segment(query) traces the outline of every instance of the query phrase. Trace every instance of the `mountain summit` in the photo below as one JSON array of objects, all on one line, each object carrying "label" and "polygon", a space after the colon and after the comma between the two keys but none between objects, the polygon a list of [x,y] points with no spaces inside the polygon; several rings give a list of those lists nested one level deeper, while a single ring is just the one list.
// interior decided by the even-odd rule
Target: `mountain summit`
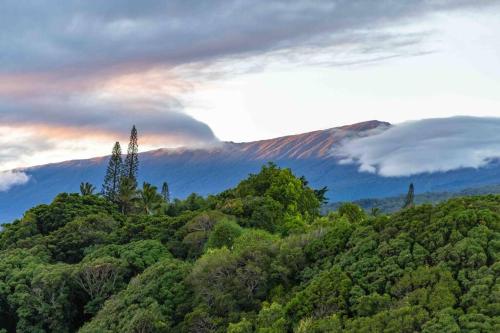
[{"label": "mountain summit", "polygon": [[331,151],[333,147],[349,137],[358,136],[363,133],[376,129],[385,129],[391,125],[386,122],[382,122],[374,120],[350,125],[323,130],[271,139],[239,144],[238,148],[249,156],[258,159],[287,159],[326,158],[330,156]]},{"label": "mountain summit", "polygon": [[[491,184],[493,179],[500,179],[500,168],[493,167],[461,169],[443,173],[428,173],[410,177],[395,177],[385,178],[372,173],[359,172],[357,165],[348,165],[339,163],[339,159],[331,154],[332,149],[346,139],[378,133],[390,127],[389,123],[378,121],[369,121],[356,124],[277,138],[243,143],[225,142],[205,148],[189,148],[159,149],[141,153],[140,158],[139,182],[143,178],[156,185],[168,181],[173,197],[185,197],[193,192],[203,195],[213,194],[235,185],[249,174],[257,172],[263,164],[271,161],[283,167],[290,167],[296,175],[305,175],[313,187],[329,186],[328,196],[331,201],[352,200],[369,197],[382,197],[398,195],[404,192],[410,182],[414,182],[418,191],[454,191],[476,186]],[[13,187],[8,191],[0,193],[0,222],[7,222],[18,217],[27,209],[38,204],[50,202],[55,195],[61,192],[78,192],[80,182],[90,182],[100,189],[109,157],[99,157],[90,159],[69,161],[33,167],[22,170],[31,178],[26,184]]]},{"label": "mountain summit", "polygon": [[203,148],[177,148],[159,149],[147,152],[141,154],[143,158],[158,158],[162,156],[167,156],[171,158],[175,156],[182,156],[185,158],[199,158],[217,155],[232,159],[262,160],[303,159],[319,158],[320,159],[330,158],[332,149],[344,140],[354,137],[360,136],[369,135],[370,131],[377,129],[383,130],[389,127],[390,123],[373,120],[344,126],[275,138],[249,142],[236,143],[234,142],[223,142],[217,145]]}]

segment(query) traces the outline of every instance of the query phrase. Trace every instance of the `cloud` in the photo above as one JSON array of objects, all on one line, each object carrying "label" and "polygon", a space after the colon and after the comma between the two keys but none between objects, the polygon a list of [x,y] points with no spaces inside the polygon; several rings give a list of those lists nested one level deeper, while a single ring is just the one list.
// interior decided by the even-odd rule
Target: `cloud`
[{"label": "cloud", "polygon": [[[207,125],[179,111],[171,110],[151,105],[141,109],[141,103],[135,104],[116,101],[94,101],[88,104],[83,101],[59,101],[47,105],[34,103],[4,103],[0,102],[0,122],[18,127],[50,127],[53,131],[53,135],[70,132],[77,133],[81,136],[95,136],[100,134],[118,138],[127,135],[133,123],[140,130],[143,137],[177,138],[181,142],[193,144],[201,143],[210,144],[217,140],[212,131]],[[68,138],[68,134],[63,136]]]},{"label": "cloud", "polygon": [[[344,0],[296,1],[275,0],[249,1],[240,0],[184,1],[145,0],[31,1],[4,0],[1,5],[0,18],[0,122],[15,129],[34,132],[39,140],[54,146],[41,150],[59,149],[61,144],[53,140],[60,136],[68,145],[78,145],[83,139],[108,136],[121,140],[133,123],[137,125],[146,146],[199,145],[218,141],[210,127],[185,113],[186,95],[220,76],[263,70],[267,65],[284,63],[341,66],[369,64],[399,57],[419,56],[433,51],[420,46],[432,31],[402,31],[397,28],[436,12],[479,7],[500,1],[450,0],[401,1]],[[31,138],[21,145],[30,143]]]},{"label": "cloud", "polygon": [[11,188],[17,185],[21,185],[27,183],[29,180],[29,176],[23,172],[19,171],[4,171],[0,172],[0,192],[7,191]]},{"label": "cloud", "polygon": [[461,168],[479,168],[485,166],[493,160],[500,158],[500,118],[456,117],[450,118],[438,118],[407,122],[393,126],[379,133],[365,137],[353,139],[345,142],[332,153],[341,159],[341,163],[348,164],[358,164],[361,172],[377,173],[382,176],[389,177],[407,176],[417,174],[431,172],[444,172]]},{"label": "cloud", "polygon": [[[359,52],[372,53],[380,51],[379,44],[387,39],[398,41],[402,34],[378,34],[377,28],[389,27],[419,18],[433,12],[480,6],[499,2],[494,0],[435,0],[417,1],[327,0],[321,1],[298,0],[293,2],[281,0],[243,1],[239,0],[187,1],[179,0],[175,1],[151,0],[138,2],[117,0],[99,1],[50,1],[22,2],[14,0],[4,0],[0,17],[0,45],[3,71],[51,71],[65,69],[71,74],[105,70],[123,65],[136,68],[142,68],[161,65],[172,66],[195,62],[219,60],[225,57],[252,54],[301,47],[325,47],[336,43],[346,45],[357,43],[362,35],[364,40]],[[419,43],[418,37],[411,44]]]}]

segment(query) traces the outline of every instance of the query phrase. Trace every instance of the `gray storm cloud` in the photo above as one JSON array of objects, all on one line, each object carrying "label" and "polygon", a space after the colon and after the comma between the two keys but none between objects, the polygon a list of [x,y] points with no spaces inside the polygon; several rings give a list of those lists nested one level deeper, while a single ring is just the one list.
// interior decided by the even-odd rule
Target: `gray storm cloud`
[{"label": "gray storm cloud", "polygon": [[341,163],[348,163],[359,164],[359,171],[375,173],[387,177],[407,176],[427,172],[443,172],[461,168],[477,168],[485,166],[494,159],[500,158],[500,118],[457,117],[447,118],[428,119],[402,123],[376,134],[344,142],[333,154],[341,158]]}]

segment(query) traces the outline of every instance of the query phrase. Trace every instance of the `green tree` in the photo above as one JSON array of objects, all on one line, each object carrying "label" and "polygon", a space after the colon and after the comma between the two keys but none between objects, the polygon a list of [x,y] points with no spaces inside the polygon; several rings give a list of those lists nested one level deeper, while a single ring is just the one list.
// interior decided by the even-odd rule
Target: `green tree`
[{"label": "green tree", "polygon": [[79,288],[88,296],[90,300],[85,306],[85,312],[93,315],[98,312],[107,298],[121,289],[124,283],[123,279],[125,268],[122,262],[114,258],[98,258],[92,261],[88,261],[80,264],[76,271],[74,279]]},{"label": "green tree", "polygon": [[347,274],[339,266],[333,266],[332,268],[317,275],[306,288],[295,295],[286,306],[287,312],[294,323],[298,323],[300,320],[310,316],[322,317],[333,314],[344,314],[348,312],[348,304],[349,294],[352,286],[352,282]]},{"label": "green tree", "polygon": [[183,237],[182,242],[188,258],[198,257],[202,254],[205,247],[205,244],[211,231],[218,221],[219,221],[227,217],[226,216],[216,211],[208,211],[197,215],[192,219],[186,223],[182,229],[183,233],[179,232],[178,235]]},{"label": "green tree", "polygon": [[169,203],[170,201],[170,195],[169,186],[167,182],[163,182],[161,190],[161,192],[163,199],[166,203]]},{"label": "green tree", "polygon": [[247,319],[245,318],[240,321],[241,322],[235,323],[230,323],[228,327],[227,333],[253,333],[253,326],[251,322]]},{"label": "green tree", "polygon": [[325,186],[319,189],[315,189],[314,192],[318,200],[321,204],[326,204],[328,203],[328,199],[326,195],[326,194],[329,190],[327,186]]},{"label": "green tree", "polygon": [[147,269],[141,274],[133,279],[126,289],[120,292],[107,301],[95,317],[80,330],[81,333],[92,332],[171,332],[176,325],[180,323],[186,313],[191,295],[189,290],[185,284],[184,280],[190,269],[189,264],[169,258],[160,261]]},{"label": "green tree", "polygon": [[47,235],[64,226],[68,223],[79,217],[83,217],[94,214],[104,214],[114,216],[119,215],[114,205],[104,198],[93,196],[84,196],[74,193],[70,194],[66,193],[61,193],[55,197],[52,203],[37,206],[27,211],[21,220],[17,220],[12,223],[4,225],[0,233],[0,250],[19,242],[26,241],[31,238]]},{"label": "green tree", "polygon": [[159,261],[166,258],[171,258],[172,256],[163,244],[156,240],[140,240],[121,245],[115,244],[96,246],[86,251],[88,253],[82,261],[82,263],[88,262],[92,262],[100,258],[115,258],[122,261],[127,270],[126,274],[130,277],[143,272],[147,268]]},{"label": "green tree", "polygon": [[286,326],[285,311],[280,303],[274,303],[270,304],[266,302],[264,302],[261,310],[258,315],[257,320],[257,326],[256,333],[286,333],[287,331]]},{"label": "green tree", "polygon": [[[328,199],[326,195],[326,194],[329,190],[327,186],[325,186],[319,189],[314,189],[314,193],[321,204],[326,204],[328,203]],[[299,178],[305,188],[309,186],[309,181],[304,177],[306,176],[302,176]]]},{"label": "green tree", "polygon": [[80,185],[80,192],[82,196],[92,195],[93,194],[95,190],[95,186],[88,182],[82,182]]},{"label": "green tree", "polygon": [[43,242],[49,249],[54,259],[58,261],[63,261],[69,263],[78,263],[84,257],[86,249],[92,246],[112,243],[118,240],[114,232],[118,227],[118,222],[108,215],[100,214],[91,214],[76,218],[59,229],[44,237]]},{"label": "green tree", "polygon": [[119,206],[122,213],[124,214],[128,214],[133,211],[138,199],[136,185],[132,179],[128,178],[122,178],[120,185],[118,194],[116,200]]},{"label": "green tree", "polygon": [[245,220],[242,224],[266,229],[272,232],[278,231],[284,234],[301,231],[319,215],[320,202],[314,190],[309,187],[306,178],[297,178],[289,168],[283,169],[274,164],[270,163],[262,167],[258,174],[252,174],[235,188],[225,192],[220,195],[223,207],[235,206],[231,203],[236,203],[235,199],[241,199],[243,204],[242,216]]},{"label": "green tree", "polygon": [[381,211],[379,207],[372,207],[370,211],[370,215],[374,217],[376,217],[380,215]]},{"label": "green tree", "polygon": [[404,202],[403,209],[411,208],[414,207],[415,192],[413,183],[411,183],[409,187],[409,189]]},{"label": "green tree", "polygon": [[138,142],[137,131],[135,125],[133,125],[130,136],[130,139],[127,152],[127,155],[124,163],[122,177],[130,179],[135,186],[137,186],[137,177],[139,160],[138,159]]},{"label": "green tree", "polygon": [[122,160],[120,143],[116,142],[113,148],[112,152],[106,172],[102,189],[103,194],[108,200],[115,202],[117,194],[119,190],[122,168]]},{"label": "green tree", "polygon": [[339,207],[338,212],[340,216],[345,216],[348,220],[349,222],[354,223],[358,223],[362,221],[366,218],[366,215],[363,209],[357,205],[352,203],[344,203]]},{"label": "green tree", "polygon": [[157,187],[143,181],[143,187],[138,192],[138,197],[137,201],[141,212],[147,215],[154,215],[158,211],[161,206],[162,202],[162,197],[157,191]]},{"label": "green tree", "polygon": [[220,248],[224,246],[230,248],[233,244],[236,238],[242,234],[243,230],[236,222],[228,219],[223,219],[216,224],[210,234],[207,243],[207,248]]}]

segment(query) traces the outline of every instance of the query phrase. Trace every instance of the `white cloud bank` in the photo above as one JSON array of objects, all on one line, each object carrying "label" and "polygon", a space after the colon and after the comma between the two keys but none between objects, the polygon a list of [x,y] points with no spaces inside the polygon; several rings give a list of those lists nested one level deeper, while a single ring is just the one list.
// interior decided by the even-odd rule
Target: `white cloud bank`
[{"label": "white cloud bank", "polygon": [[345,142],[337,149],[333,153],[341,158],[341,164],[359,164],[360,172],[371,172],[387,177],[408,176],[421,173],[432,172],[443,172],[467,167],[478,168],[486,165],[492,160],[500,157],[500,118],[459,117],[427,119],[402,123],[374,135],[350,140]]},{"label": "white cloud bank", "polygon": [[29,180],[29,176],[23,172],[10,170],[8,171],[1,171],[0,174],[0,192],[7,191],[14,186],[19,185],[26,184]]}]

